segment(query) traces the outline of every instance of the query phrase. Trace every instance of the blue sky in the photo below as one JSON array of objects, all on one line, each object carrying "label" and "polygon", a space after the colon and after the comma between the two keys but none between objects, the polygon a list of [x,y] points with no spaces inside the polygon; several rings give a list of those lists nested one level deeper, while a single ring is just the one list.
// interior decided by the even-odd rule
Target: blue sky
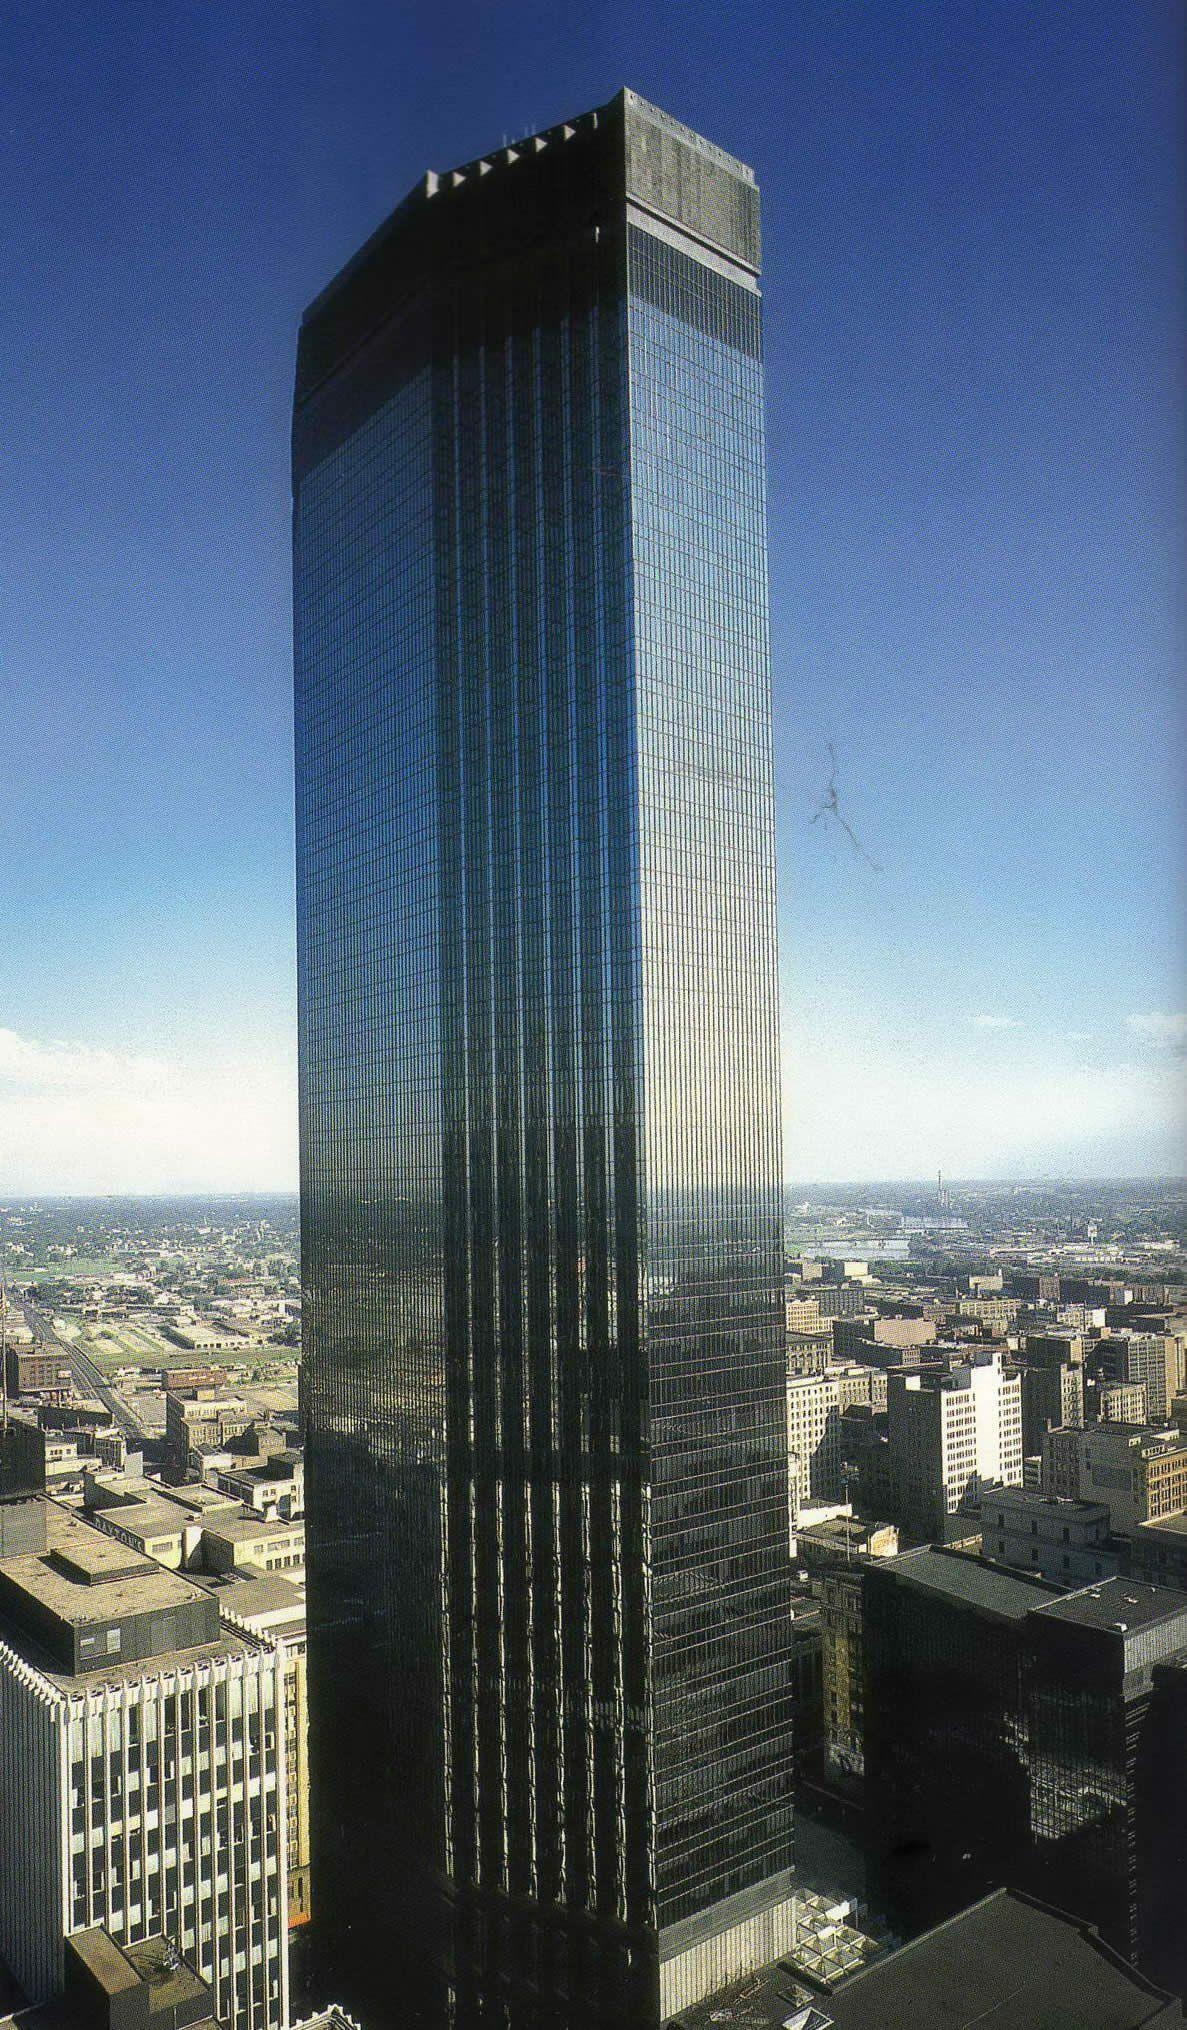
[{"label": "blue sky", "polygon": [[[0,474],[0,1191],[279,1186],[295,1179],[287,429],[295,328],[302,306],[427,166],[443,168],[632,86],[756,165],[764,199],[773,622],[789,1177],[1163,1173],[1184,1168],[1184,515],[1183,14],[1177,0],[748,0],[582,6],[223,0],[166,9],[101,0],[85,10],[9,0],[1,62],[0,177],[8,197],[0,340],[6,367]],[[868,858],[818,809],[830,781],[832,743],[840,805]]]}]

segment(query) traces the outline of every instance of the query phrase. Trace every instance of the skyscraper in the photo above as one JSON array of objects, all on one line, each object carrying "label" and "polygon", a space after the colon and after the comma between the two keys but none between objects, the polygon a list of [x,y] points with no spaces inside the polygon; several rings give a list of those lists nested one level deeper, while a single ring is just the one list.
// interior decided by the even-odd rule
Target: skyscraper
[{"label": "skyscraper", "polygon": [[374,2024],[651,2027],[779,1947],[790,1899],[792,1765],[775,907],[756,184],[749,169],[626,91],[605,107],[418,186],[307,312],[300,335],[294,431],[299,959],[314,1893],[327,1979]]}]

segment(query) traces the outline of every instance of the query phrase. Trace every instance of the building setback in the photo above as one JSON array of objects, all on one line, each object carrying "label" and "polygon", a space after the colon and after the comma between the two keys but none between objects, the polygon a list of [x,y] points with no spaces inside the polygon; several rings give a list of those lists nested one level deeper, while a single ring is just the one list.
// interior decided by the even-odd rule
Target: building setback
[{"label": "building setback", "polygon": [[751,171],[628,91],[603,108],[419,185],[307,313],[300,336],[294,427],[298,943],[314,1896],[328,1988],[370,2024],[653,2026],[769,1949],[791,1919],[792,1761],[783,1268],[757,189]]}]

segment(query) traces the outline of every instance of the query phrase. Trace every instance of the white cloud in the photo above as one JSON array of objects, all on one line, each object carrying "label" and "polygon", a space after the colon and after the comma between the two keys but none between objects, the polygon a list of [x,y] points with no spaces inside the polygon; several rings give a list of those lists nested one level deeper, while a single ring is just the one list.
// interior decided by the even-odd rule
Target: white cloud
[{"label": "white cloud", "polygon": [[1018,1019],[1009,1016],[984,1013],[970,1017],[975,1027],[985,1030],[1003,1030],[1016,1029],[1022,1026]]},{"label": "white cloud", "polygon": [[1187,1098],[1177,1062],[1151,1053],[1140,1061],[1100,1067],[1054,1057],[1003,1066],[976,1058],[963,1061],[935,1051],[789,1035],[785,1050],[785,1174],[801,1180],[871,1180],[930,1177],[940,1166],[949,1175],[979,1178],[1051,1174],[1100,1175],[1178,1174],[1187,1144]]},{"label": "white cloud", "polygon": [[1187,1052],[1187,1013],[1152,1011],[1148,1013],[1134,1013],[1126,1016],[1126,1026],[1133,1034],[1158,1047],[1181,1053]]},{"label": "white cloud", "polygon": [[84,1042],[39,1041],[3,1028],[0,1032],[0,1196],[43,1193],[118,1193],[293,1188],[297,1171],[295,1082],[291,1057],[281,1052],[255,1061],[202,1059],[178,1063],[100,1048]]},{"label": "white cloud", "polygon": [[54,1041],[46,1043],[23,1037],[11,1029],[0,1028],[0,1093],[14,1090],[28,1093],[119,1088],[144,1089],[161,1083],[167,1076],[165,1065],[151,1058],[119,1054],[83,1044]]}]

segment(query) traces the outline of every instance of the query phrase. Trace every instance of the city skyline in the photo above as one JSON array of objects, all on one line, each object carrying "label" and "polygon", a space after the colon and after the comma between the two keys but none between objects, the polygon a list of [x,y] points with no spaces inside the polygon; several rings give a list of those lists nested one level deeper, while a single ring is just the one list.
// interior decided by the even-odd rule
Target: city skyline
[{"label": "city skyline", "polygon": [[426,9],[401,28],[360,4],[327,31],[314,9],[294,9],[281,47],[258,11],[146,28],[100,10],[90,27],[16,8],[11,162],[19,291],[3,312],[18,381],[9,462],[22,481],[2,524],[10,568],[0,632],[20,736],[0,807],[0,920],[7,964],[0,1013],[0,1191],[279,1188],[295,1184],[285,467],[289,329],[300,303],[427,162],[467,159],[522,100],[524,129],[601,100],[619,77],[758,160],[783,304],[768,343],[777,783],[789,1178],[1169,1174],[1182,1170],[1182,713],[1178,705],[1182,283],[1177,249],[1181,43],[1175,9],[1080,9],[1074,22],[1015,7],[953,5],[939,22],[889,0],[854,33],[840,10],[746,8],[726,47],[709,10],[685,15],[676,49],[658,15],[628,36],[596,14],[574,39],[514,8],[494,27],[465,12],[445,48]]}]

